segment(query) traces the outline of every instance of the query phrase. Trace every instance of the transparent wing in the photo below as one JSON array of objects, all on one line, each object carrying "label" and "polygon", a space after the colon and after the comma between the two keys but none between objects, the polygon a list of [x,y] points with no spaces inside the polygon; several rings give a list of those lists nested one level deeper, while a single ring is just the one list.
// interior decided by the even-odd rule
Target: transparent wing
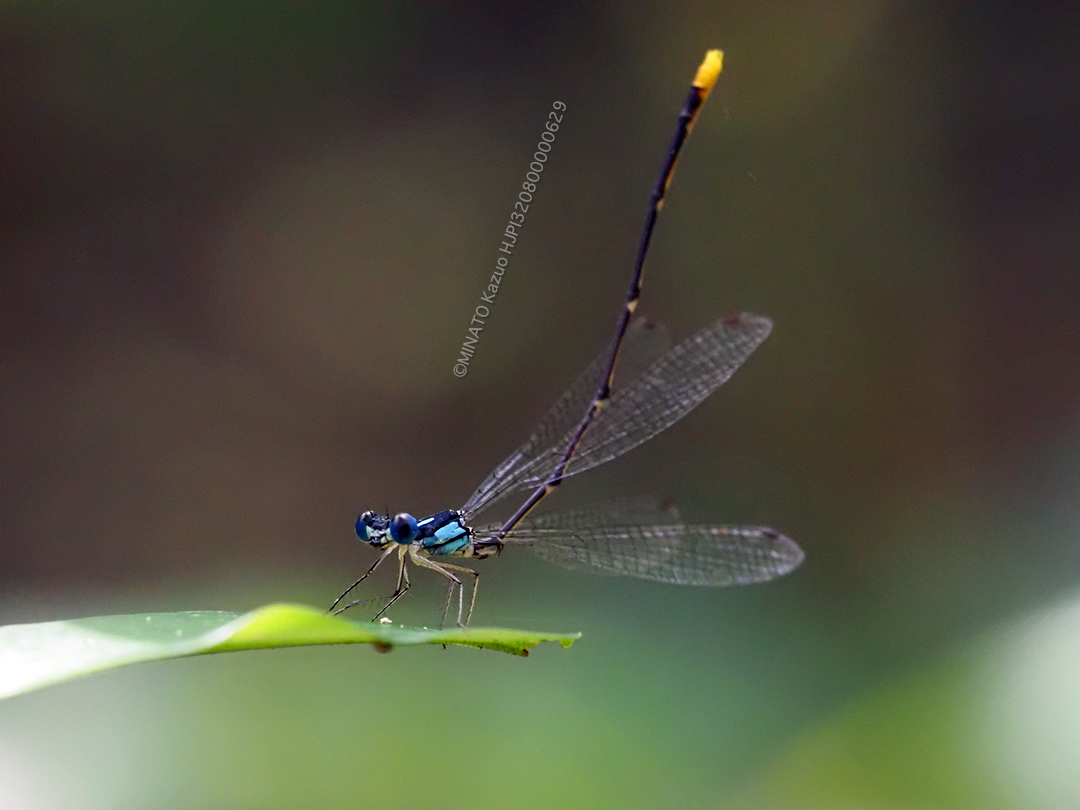
[{"label": "transparent wing", "polygon": [[[746,314],[727,317],[704,329],[675,347],[628,386],[614,392],[610,401],[587,431],[568,466],[567,475],[575,474],[613,459],[651,438],[680,419],[729,379],[770,333],[773,324],[767,318]],[[532,483],[541,483],[546,474]]]},{"label": "transparent wing", "polygon": [[[628,372],[621,375],[630,382],[620,385],[618,377],[610,401],[596,416],[570,460],[564,475],[573,475],[613,459],[644,442],[677,421],[723,384],[771,332],[771,322],[766,318],[745,313],[727,316],[682,342],[632,378]],[[598,385],[606,354],[594,362],[552,409],[522,447],[502,463],[489,476],[462,509],[466,516],[474,515],[511,492],[534,488],[547,479],[558,463]]]},{"label": "transparent wing", "polygon": [[[584,415],[586,409],[598,390],[608,358],[608,347],[586,369],[543,417],[523,444],[492,471],[460,511],[467,516],[475,515],[508,494],[523,488],[537,475],[536,469],[551,468],[565,447],[565,443]],[[639,317],[632,322],[628,330],[617,367],[617,379],[632,379],[642,373],[670,348],[670,338],[665,328]],[[557,447],[558,451],[552,459],[552,453]]]},{"label": "transparent wing", "polygon": [[[505,543],[526,545],[540,558],[565,567],[596,573],[629,576],[679,585],[722,586],[763,582],[790,572],[802,562],[804,554],[794,541],[770,528],[755,526],[707,526],[682,524],[670,510],[661,510],[647,499],[592,507],[551,514],[524,523],[505,538]],[[586,525],[596,519],[605,520],[604,525]],[[645,522],[623,523],[631,519]]]},{"label": "transparent wing", "polygon": [[527,518],[521,525],[528,529],[562,529],[593,528],[600,526],[626,526],[660,524],[675,524],[682,521],[678,508],[669,503],[662,503],[656,496],[634,496],[586,505]]}]

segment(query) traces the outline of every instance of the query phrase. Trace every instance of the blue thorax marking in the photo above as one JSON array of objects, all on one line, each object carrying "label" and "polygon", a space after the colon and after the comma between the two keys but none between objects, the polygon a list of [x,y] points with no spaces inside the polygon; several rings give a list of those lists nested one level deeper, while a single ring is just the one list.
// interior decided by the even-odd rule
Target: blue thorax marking
[{"label": "blue thorax marking", "polygon": [[467,546],[471,538],[471,532],[462,521],[460,513],[454,510],[445,510],[419,522],[419,532],[418,539],[423,547],[433,555],[451,555],[457,553]]}]

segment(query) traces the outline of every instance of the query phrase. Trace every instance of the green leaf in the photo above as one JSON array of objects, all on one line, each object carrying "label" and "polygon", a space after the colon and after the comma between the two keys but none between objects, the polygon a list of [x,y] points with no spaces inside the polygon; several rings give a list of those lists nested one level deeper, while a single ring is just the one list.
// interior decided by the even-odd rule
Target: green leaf
[{"label": "green leaf", "polygon": [[220,652],[325,644],[370,643],[383,653],[397,646],[425,644],[459,645],[493,649],[527,657],[529,649],[544,641],[557,641],[567,648],[582,634],[554,634],[499,628],[460,628],[433,630],[366,622],[352,622],[304,605],[274,604],[243,614],[219,611],[204,611],[106,616],[73,620],[0,627],[0,699],[85,675],[136,663]]}]

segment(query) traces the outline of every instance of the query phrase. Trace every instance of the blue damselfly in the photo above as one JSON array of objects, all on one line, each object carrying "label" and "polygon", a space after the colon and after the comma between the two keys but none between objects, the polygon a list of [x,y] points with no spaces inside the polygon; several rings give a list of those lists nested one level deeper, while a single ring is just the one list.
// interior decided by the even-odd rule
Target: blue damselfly
[{"label": "blue damselfly", "polygon": [[[458,589],[458,625],[466,626],[475,606],[479,572],[445,561],[451,557],[483,559],[500,552],[506,543],[527,545],[540,557],[562,565],[603,573],[620,574],[675,584],[717,586],[765,581],[791,571],[801,563],[804,554],[792,540],[771,529],[758,526],[683,525],[677,514],[650,499],[632,499],[529,518],[529,513],[566,478],[620,456],[676,422],[724,383],[768,335],[772,324],[767,318],[742,312],[726,316],[668,350],[661,331],[633,316],[640,296],[643,267],[651,235],[680,150],[700,108],[720,74],[721,52],[711,50],[698,70],[653,192],[630,285],[611,345],[579,377],[547,413],[523,444],[492,472],[460,509],[446,510],[420,520],[405,512],[392,517],[368,511],[359,516],[355,530],[360,539],[382,552],[373,565],[334,601],[331,611],[390,556],[399,558],[397,585],[376,620],[410,588],[408,564],[437,571],[449,581],[443,620]],[[532,492],[506,523],[485,527],[472,527],[472,519],[505,497],[520,490]],[[464,586],[459,574],[473,575],[474,582],[469,611],[463,622]],[[369,601],[346,603],[337,613]]]}]

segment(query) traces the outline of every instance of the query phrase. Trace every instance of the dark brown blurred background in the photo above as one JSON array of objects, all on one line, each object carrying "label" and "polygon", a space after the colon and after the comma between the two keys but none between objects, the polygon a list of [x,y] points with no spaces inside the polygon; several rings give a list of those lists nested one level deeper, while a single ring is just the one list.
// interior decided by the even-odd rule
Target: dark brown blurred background
[{"label": "dark brown blurred background", "polygon": [[[618,468],[647,476],[646,485],[716,503],[719,514],[777,522],[808,546],[810,573],[839,599],[863,600],[915,557],[952,581],[1009,574],[1073,583],[1080,569],[1058,563],[1076,544],[1052,531],[1004,538],[1001,522],[1049,519],[1040,508],[1075,485],[1080,346],[1078,249],[1076,13],[853,4],[728,8],[716,26],[700,10],[591,8],[542,13],[494,6],[233,7],[208,3],[169,10],[108,5],[8,8],[3,29],[2,414],[2,577],[7,594],[163,587],[176,578],[222,578],[241,568],[328,568],[344,562],[352,514],[371,505],[423,512],[459,503],[605,340],[616,312],[645,204],[686,79],[706,45],[727,45],[727,68],[688,151],[657,237],[643,308],[682,336],[723,311],[744,308],[771,315],[776,333],[722,398]],[[541,122],[554,99],[568,103],[567,118],[467,379],[450,374]],[[610,489],[613,473],[576,480],[571,488]],[[897,542],[899,522],[921,535]]]},{"label": "dark brown blurred background", "polygon": [[[477,621],[590,629],[590,616],[641,627],[670,611],[707,634],[719,613],[768,623],[747,678],[800,662],[807,702],[757,719],[780,738],[877,677],[904,669],[1005,619],[1057,600],[1080,582],[1080,168],[1080,11],[1066,4],[739,3],[721,5],[519,4],[10,4],[0,14],[0,454],[0,607],[5,624],[98,612],[250,607],[269,599],[326,603],[372,559],[350,534],[357,512],[368,508],[424,514],[459,505],[607,340],[619,307],[650,190],[688,81],[707,46],[725,48],[725,70],[683,157],[653,245],[642,310],[682,337],[731,309],[773,317],[774,334],[720,394],[673,429],[620,461],[567,483],[563,505],[645,491],[673,496],[695,522],[766,522],[797,538],[809,555],[804,568],[784,583],[731,596],[570,576],[518,554],[487,564]],[[557,99],[569,109],[466,379],[451,372],[547,112]],[[441,585],[418,587],[402,617],[427,622],[439,610]],[[768,746],[761,742],[724,766],[733,774]]]}]

